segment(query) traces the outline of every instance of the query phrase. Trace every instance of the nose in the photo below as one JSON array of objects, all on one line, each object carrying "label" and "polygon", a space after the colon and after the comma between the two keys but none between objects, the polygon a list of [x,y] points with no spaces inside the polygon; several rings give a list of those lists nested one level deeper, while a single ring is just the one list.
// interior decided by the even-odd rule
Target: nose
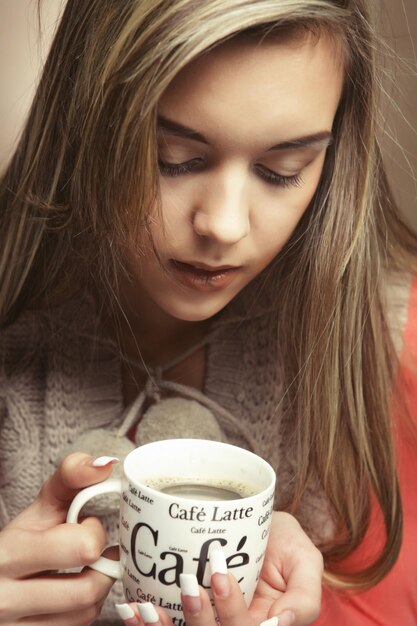
[{"label": "nose", "polygon": [[200,236],[225,245],[232,245],[237,243],[248,235],[250,231],[250,219],[248,198],[243,180],[236,176],[228,175],[221,176],[219,175],[210,180],[206,186],[200,190],[200,196],[195,204],[193,215],[193,223],[194,231]]}]

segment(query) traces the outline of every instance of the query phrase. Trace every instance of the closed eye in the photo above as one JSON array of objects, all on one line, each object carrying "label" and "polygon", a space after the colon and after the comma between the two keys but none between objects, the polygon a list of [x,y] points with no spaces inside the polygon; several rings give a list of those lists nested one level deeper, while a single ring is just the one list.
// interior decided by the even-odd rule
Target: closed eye
[{"label": "closed eye", "polygon": [[[187,161],[179,163],[171,163],[160,159],[158,162],[160,172],[163,176],[174,177],[184,175],[201,170],[204,166],[205,163],[203,159],[199,158],[194,158]],[[259,176],[268,183],[275,186],[286,188],[293,186],[297,187],[303,185],[303,180],[299,174],[292,175],[288,176],[277,173],[264,166],[259,165],[255,165],[254,169]]]},{"label": "closed eye", "polygon": [[203,167],[204,161],[200,158],[193,158],[193,159],[180,163],[171,163],[164,161],[160,160],[158,161],[159,169],[162,175],[167,176],[173,177],[190,173],[194,171],[197,171]]},{"label": "closed eye", "polygon": [[294,175],[286,176],[273,171],[268,168],[264,166],[259,165],[255,165],[254,168],[258,175],[269,184],[281,187],[286,188],[293,186],[297,187],[301,186],[304,182],[299,173]]}]

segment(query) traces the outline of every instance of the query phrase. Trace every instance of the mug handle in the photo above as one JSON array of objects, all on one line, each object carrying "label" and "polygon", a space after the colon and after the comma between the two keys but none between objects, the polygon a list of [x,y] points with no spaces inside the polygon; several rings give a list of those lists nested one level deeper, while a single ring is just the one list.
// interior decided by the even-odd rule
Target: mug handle
[{"label": "mug handle", "polygon": [[[78,516],[81,509],[88,500],[95,496],[114,492],[122,494],[122,480],[118,478],[111,478],[86,488],[81,491],[76,495],[69,508],[66,521],[69,523],[78,523]],[[87,567],[89,567],[106,575],[119,580],[122,578],[122,568],[119,560],[115,561],[105,557],[99,557],[99,559]]]}]

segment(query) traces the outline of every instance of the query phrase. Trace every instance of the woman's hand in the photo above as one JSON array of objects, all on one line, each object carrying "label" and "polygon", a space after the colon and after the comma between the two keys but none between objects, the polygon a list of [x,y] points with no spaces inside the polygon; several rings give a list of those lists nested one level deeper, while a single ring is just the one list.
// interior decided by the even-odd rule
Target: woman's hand
[{"label": "woman's hand", "polygon": [[[235,578],[226,571],[226,562],[220,550],[212,550],[210,564],[212,574],[211,585],[217,615],[222,626],[258,626],[267,620],[271,620],[267,626],[308,626],[319,616],[321,601],[321,587],[323,568],[323,560],[319,551],[309,539],[293,516],[286,513],[276,512],[273,516],[269,540],[261,575],[252,603],[248,609]],[[182,575],[181,580],[183,611],[187,626],[217,626],[209,598],[205,590],[198,586],[194,575]],[[118,606],[119,614],[127,626],[136,626],[143,623],[147,626],[173,626],[169,617],[163,610],[147,603],[142,605],[128,604]]]},{"label": "woman's hand", "polygon": [[104,529],[98,520],[90,517],[78,524],[65,524],[68,507],[79,489],[106,479],[110,473],[110,463],[98,468],[93,466],[91,457],[81,453],[75,453],[65,459],[55,473],[44,485],[35,501],[0,532],[0,623],[9,626],[24,624],[28,626],[86,626],[91,624],[97,617],[114,580],[89,568],[77,574],[56,574],[53,570],[83,567],[96,561],[104,548],[106,539]]},{"label": "woman's hand", "polygon": [[295,615],[294,626],[305,626],[312,623],[318,616],[320,612],[323,565],[322,555],[302,529],[300,525],[294,517],[287,513],[275,512],[273,516],[268,544],[260,579],[250,607],[250,611],[257,624],[267,618],[276,615],[287,609],[292,610]]}]

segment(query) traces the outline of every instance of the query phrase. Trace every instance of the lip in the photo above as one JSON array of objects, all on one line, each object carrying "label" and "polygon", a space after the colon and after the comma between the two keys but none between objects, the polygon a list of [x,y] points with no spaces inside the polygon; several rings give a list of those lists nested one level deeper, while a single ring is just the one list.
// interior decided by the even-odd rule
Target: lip
[{"label": "lip", "polygon": [[172,259],[173,263],[175,264],[189,266],[209,272],[219,272],[224,270],[237,269],[239,266],[228,265],[214,266],[206,264],[202,262],[194,261],[181,261],[176,259]]},{"label": "lip", "polygon": [[200,262],[191,261],[187,262],[171,259],[170,262],[170,268],[178,281],[185,286],[193,290],[205,293],[222,290],[229,286],[236,276],[241,267],[229,265],[213,266]]}]

